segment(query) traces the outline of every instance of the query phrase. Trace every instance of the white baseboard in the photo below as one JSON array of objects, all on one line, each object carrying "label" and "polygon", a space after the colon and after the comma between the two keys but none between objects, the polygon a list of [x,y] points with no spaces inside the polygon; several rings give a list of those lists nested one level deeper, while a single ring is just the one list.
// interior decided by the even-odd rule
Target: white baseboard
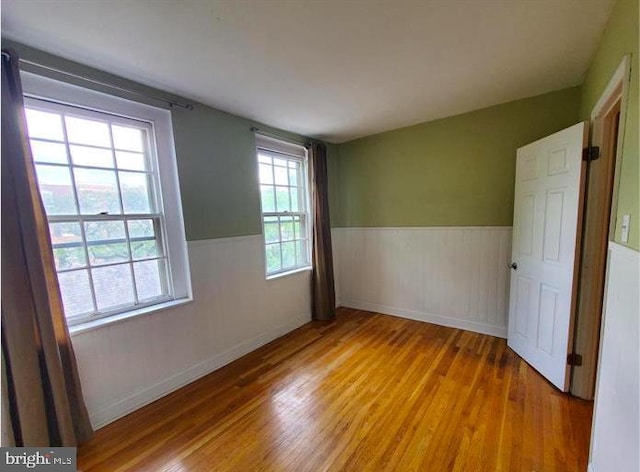
[{"label": "white baseboard", "polygon": [[363,308],[427,322],[469,330],[505,338],[508,314],[509,272],[508,265],[511,259],[511,227],[425,227],[393,228],[379,227],[375,228],[342,228],[333,231],[336,274],[336,296],[343,305]]},{"label": "white baseboard", "polygon": [[451,316],[430,314],[401,308],[353,300],[342,300],[341,306],[380,313],[434,324],[449,327],[485,334],[506,339],[507,335],[507,328],[468,320],[457,319]]},{"label": "white baseboard", "polygon": [[98,429],[194,381],[222,367],[256,349],[311,321],[308,316],[302,315],[279,325],[272,329],[252,339],[235,346],[185,370],[161,382],[144,389],[105,408],[91,415],[90,419],[94,429]]}]

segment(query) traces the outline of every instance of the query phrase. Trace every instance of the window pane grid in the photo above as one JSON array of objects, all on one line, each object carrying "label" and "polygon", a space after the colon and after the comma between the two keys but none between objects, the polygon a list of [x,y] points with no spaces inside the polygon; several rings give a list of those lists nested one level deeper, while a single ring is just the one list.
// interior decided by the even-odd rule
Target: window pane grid
[{"label": "window pane grid", "polygon": [[98,265],[92,265],[80,266],[68,269],[63,269],[57,270],[57,273],[65,273],[83,271],[99,268],[121,265],[130,265],[138,262],[159,261],[166,262],[168,258],[164,257],[159,257],[151,257],[131,260],[120,262],[116,262]]},{"label": "window pane grid", "polygon": [[[128,224],[124,221],[137,221],[132,218],[89,219],[90,222],[122,222],[126,237],[97,240],[88,240],[86,225],[80,224],[83,232],[82,242],[60,243],[52,243],[54,249],[66,247],[82,247],[85,252],[85,264],[71,269],[60,269],[56,272],[60,274],[75,272],[86,272],[89,278],[94,312],[100,312],[101,308],[97,303],[93,278],[93,271],[109,267],[128,266],[128,271],[133,283],[131,284],[133,304],[137,306],[142,302],[138,293],[138,286],[141,282],[134,269],[135,263],[151,262],[156,261],[166,267],[167,261],[160,239],[161,234],[157,229],[160,224],[160,218],[151,219],[147,216],[144,220],[153,221],[154,236],[140,237],[131,237]],[[92,258],[89,253],[89,248],[93,246],[120,244],[126,244],[128,257],[124,260],[107,263],[92,263]],[[148,256],[138,257],[133,254],[130,242],[144,242],[146,241],[156,241],[157,256]],[[161,287],[158,298],[168,298],[168,285],[165,279],[161,277],[159,282]],[[72,316],[79,316],[91,314],[89,311],[84,313],[76,313]],[[113,304],[109,307],[126,306],[125,304]]]},{"label": "window pane grid", "polygon": [[[294,239],[296,240],[291,240],[273,243],[268,243],[265,245],[267,253],[270,253],[270,249],[275,249],[275,251],[278,255],[280,266],[283,270],[290,270],[294,268],[308,265],[307,262],[307,256],[306,251],[307,239]],[[284,259],[283,250],[283,246],[285,246],[293,248],[293,253],[295,258],[293,264],[289,263]]]},{"label": "window pane grid", "polygon": [[[127,222],[123,222],[125,234],[127,253],[128,251],[129,261],[133,261],[133,255],[131,245],[131,240],[129,230],[129,225]],[[132,286],[133,292],[134,304],[138,304],[139,302],[136,279],[132,263],[128,265],[131,278],[133,282]],[[120,191],[120,200],[123,214],[125,213],[124,208],[121,183],[119,179],[119,172],[115,172],[118,179],[118,187]],[[109,134],[112,148],[114,146],[113,131],[111,124],[109,127]],[[114,150],[113,155],[114,166],[117,168],[118,164]]]},{"label": "window pane grid", "polygon": [[[127,152],[143,154],[147,151],[133,151],[130,149],[120,148],[116,145],[110,146],[97,145],[89,143],[83,142],[77,142],[54,139],[41,137],[30,137],[30,141],[38,143],[64,144],[68,144],[71,146],[79,146],[98,150],[102,150],[120,152]],[[64,123],[63,126],[64,129]]]},{"label": "window pane grid", "polygon": [[[113,137],[112,127],[109,123],[107,126],[109,139],[110,149],[112,157],[112,161],[113,165],[116,170],[114,173],[115,175],[118,192],[118,200],[120,208],[120,214],[125,214],[124,208],[122,186],[120,180],[119,172],[117,172],[117,163],[115,157],[115,151],[113,151],[114,142]],[[129,252],[131,251],[128,243],[127,245]],[[127,226],[125,223],[125,232]]]},{"label": "window pane grid", "polygon": [[[58,271],[58,274],[85,273],[89,276],[92,299],[93,310],[75,313],[67,316],[71,318],[84,315],[101,314],[108,313],[109,311],[102,310],[98,305],[95,293],[94,271],[124,266],[128,266],[127,269],[131,276],[132,283],[131,286],[133,298],[133,305],[136,306],[142,305],[152,299],[169,299],[170,295],[168,294],[166,281],[160,277],[160,290],[157,296],[151,298],[147,297],[142,301],[138,294],[138,286],[141,282],[141,278],[136,275],[134,268],[135,263],[152,262],[156,261],[163,264],[163,266],[167,264],[167,257],[155,257],[153,258],[142,259],[120,263],[116,263],[65,270]],[[132,306],[132,302],[123,303],[119,304],[116,302],[108,305],[110,308],[114,308]]]},{"label": "window pane grid", "polygon": [[[88,277],[89,285],[90,292],[93,306],[93,313],[97,313],[98,311],[93,277],[91,269],[87,269],[86,272]],[[90,258],[89,251],[87,245],[83,243],[83,247],[85,254],[85,260],[87,265],[90,264]],[[84,243],[87,241],[86,232],[84,227],[85,225],[81,222],[80,227],[82,242]],[[74,187],[74,193],[76,193],[75,190],[75,184]],[[81,314],[89,314],[87,313],[78,313]],[[77,201],[77,194],[76,196],[76,203]],[[66,313],[66,306],[65,308],[65,315]]]},{"label": "window pane grid", "polygon": [[[83,210],[77,191],[77,173],[74,169],[81,169],[101,171],[111,171],[116,183],[116,201],[122,215],[124,209],[123,194],[124,189],[121,183],[122,177],[137,174],[148,176],[146,184],[146,198],[151,213],[157,204],[154,197],[156,190],[155,173],[148,164],[149,147],[148,142],[149,137],[146,129],[139,130],[143,136],[141,152],[135,152],[143,157],[147,170],[134,169],[127,167],[121,168],[116,157],[116,152],[126,152],[134,154],[131,150],[116,148],[113,139],[113,125],[108,126],[111,147],[101,146],[94,146],[84,143],[73,143],[69,141],[66,118],[67,114],[58,111],[57,116],[61,117],[62,141],[38,138],[30,138],[34,142],[47,142],[64,144],[66,151],[66,163],[36,161],[41,169],[58,168],[66,168],[71,170],[70,174],[76,207],[76,211],[80,214],[92,214]],[[73,161],[71,146],[79,146],[109,151],[111,155],[112,165],[94,165],[78,164]]]},{"label": "window pane grid", "polygon": [[[66,123],[62,114],[60,114],[60,119],[62,127],[63,136],[66,153],[67,161],[69,165],[69,173],[71,178],[73,198],[74,197],[76,213],[80,214],[80,208],[79,199],[77,191],[77,185],[75,179],[75,174],[72,167],[71,168],[70,148],[67,137]],[[92,305],[92,313],[98,312],[96,295],[94,286],[94,282],[91,270],[86,270]],[[84,225],[81,221],[80,226],[81,239],[83,243],[87,241]],[[83,248],[86,263],[89,264],[90,258],[88,248],[85,243]],[[65,303],[65,298],[63,295],[63,303],[65,310],[65,314],[67,317],[67,306],[70,303]],[[85,312],[73,313],[73,315],[80,315],[87,314],[86,310]]]},{"label": "window pane grid", "polygon": [[[95,240],[87,242],[86,243],[87,246],[95,246],[107,244],[113,244],[126,243],[127,241],[136,242],[151,241],[155,241],[155,237],[135,237],[133,238],[125,237],[121,238],[102,240]],[[82,247],[84,243],[78,242],[69,242],[67,243],[56,243],[52,244],[52,249],[65,248],[71,248]]]},{"label": "window pane grid", "polygon": [[278,241],[270,243],[266,243],[267,247],[269,245],[274,245],[289,242],[296,242],[301,241],[305,242],[309,240],[306,238],[296,238],[294,239],[290,239]]},{"label": "window pane grid", "polygon": [[304,158],[261,148],[258,148],[258,169],[261,194],[267,275],[275,274],[308,266],[308,255],[306,249],[308,242],[308,237],[306,221],[308,217],[303,175],[304,167]]},{"label": "window pane grid", "polygon": [[154,220],[158,219],[162,219],[162,214],[158,213],[128,213],[124,215],[94,214],[96,215],[74,215],[70,214],[64,215],[52,215],[48,216],[48,221],[58,223],[67,222],[90,221],[129,221],[139,219],[150,219]]},{"label": "window pane grid", "polygon": [[[105,151],[126,152],[134,154],[146,154],[148,150],[133,151],[130,149],[120,148],[114,144],[113,146],[102,146],[94,144],[86,143],[75,143],[71,141],[67,141],[55,139],[36,137],[30,137],[29,140],[33,143],[56,144],[69,144],[69,146],[73,146],[80,147]],[[63,124],[63,130],[66,126]]]},{"label": "window pane grid", "polygon": [[36,164],[40,166],[47,166],[65,168],[73,168],[95,170],[117,170],[123,172],[153,176],[156,174],[152,171],[148,171],[131,169],[128,168],[124,169],[117,169],[114,167],[107,167],[95,166],[76,164],[70,164],[50,162],[44,162],[36,161]]},{"label": "window pane grid", "polygon": [[[44,117],[57,126],[59,131],[47,131],[47,123],[27,122],[37,132],[30,140],[38,170],[39,189],[47,210],[50,224],[75,224],[75,235],[69,235],[73,241],[52,242],[67,318],[109,314],[147,303],[150,298],[169,298],[168,264],[162,236],[163,221],[162,214],[156,212],[157,175],[151,169],[149,156],[153,153],[148,129],[116,124],[100,118],[99,112],[79,117],[69,115],[56,107],[51,111],[26,107],[28,117]],[[88,234],[88,224],[98,224],[120,221],[123,234],[119,237],[98,238]],[[129,224],[136,219],[140,221],[149,221],[153,230],[152,235],[131,237]],[[114,126],[120,130],[120,140],[129,138],[133,145],[125,146],[115,145]],[[126,165],[120,169],[120,159],[128,157],[139,161],[133,165]],[[156,281],[150,286],[144,287],[144,272]],[[139,254],[134,254],[131,243],[139,243],[144,250]],[[60,198],[70,199],[68,204],[55,205]],[[139,287],[145,290],[145,300],[141,302]],[[75,138],[70,136],[69,123],[73,123]],[[100,131],[95,136],[85,130],[92,129]],[[100,141],[98,145],[89,141],[97,136]],[[144,211],[126,214],[129,208]],[[109,188],[109,178],[116,184]],[[91,151],[108,151],[97,154]],[[156,269],[148,265],[156,263]]]},{"label": "window pane grid", "polygon": [[130,264],[138,262],[142,262],[159,260],[165,261],[168,259],[165,257],[152,256],[144,258],[138,258],[133,260],[129,260],[118,262],[108,263],[96,265],[87,265],[79,266],[67,269],[61,269],[57,270],[57,273],[65,273],[77,271],[82,271],[89,270],[95,268],[99,268],[112,266],[119,265]]},{"label": "window pane grid", "polygon": [[278,158],[291,159],[289,160],[301,161],[302,157],[299,155],[293,153],[289,153],[282,150],[273,150],[266,147],[261,146],[257,146],[257,151],[258,149],[259,154],[264,155],[268,158],[270,154]]}]

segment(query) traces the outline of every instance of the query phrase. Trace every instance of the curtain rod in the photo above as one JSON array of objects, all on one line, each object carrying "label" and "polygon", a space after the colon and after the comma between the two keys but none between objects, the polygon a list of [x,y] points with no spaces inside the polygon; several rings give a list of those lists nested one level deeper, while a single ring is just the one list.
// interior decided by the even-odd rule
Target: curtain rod
[{"label": "curtain rod", "polygon": [[[69,72],[53,67],[32,61],[19,58],[19,63],[38,68],[77,79],[103,87],[105,87],[132,95],[160,101],[166,103],[171,107],[178,107],[193,111],[194,107],[191,103],[184,103],[156,95],[142,92],[104,82],[84,76]],[[9,58],[13,56],[6,51],[2,51],[2,56]]]},{"label": "curtain rod", "polygon": [[264,135],[270,137],[278,139],[294,144],[302,146],[308,149],[311,145],[311,141],[307,141],[303,142],[281,135],[272,132],[266,131],[254,126],[250,127],[250,129],[252,132]]}]

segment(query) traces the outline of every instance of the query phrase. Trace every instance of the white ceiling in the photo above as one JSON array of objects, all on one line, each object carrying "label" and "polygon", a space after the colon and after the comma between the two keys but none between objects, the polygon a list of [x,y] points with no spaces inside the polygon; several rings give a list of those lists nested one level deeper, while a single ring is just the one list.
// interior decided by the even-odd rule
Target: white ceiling
[{"label": "white ceiling", "polygon": [[150,85],[268,125],[333,142],[338,142],[580,84],[589,65],[614,0],[146,0],[59,1],[2,0],[2,34],[10,39]]}]

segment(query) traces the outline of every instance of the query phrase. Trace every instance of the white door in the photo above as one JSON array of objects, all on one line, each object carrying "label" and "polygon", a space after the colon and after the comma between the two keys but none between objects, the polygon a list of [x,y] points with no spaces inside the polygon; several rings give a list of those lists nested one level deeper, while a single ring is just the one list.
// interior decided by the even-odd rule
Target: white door
[{"label": "white door", "polygon": [[508,333],[508,345],[525,360],[562,391],[568,391],[570,370],[566,363],[572,340],[574,277],[579,219],[583,162],[581,154],[587,142],[587,123],[580,123],[518,149],[516,171]]}]

